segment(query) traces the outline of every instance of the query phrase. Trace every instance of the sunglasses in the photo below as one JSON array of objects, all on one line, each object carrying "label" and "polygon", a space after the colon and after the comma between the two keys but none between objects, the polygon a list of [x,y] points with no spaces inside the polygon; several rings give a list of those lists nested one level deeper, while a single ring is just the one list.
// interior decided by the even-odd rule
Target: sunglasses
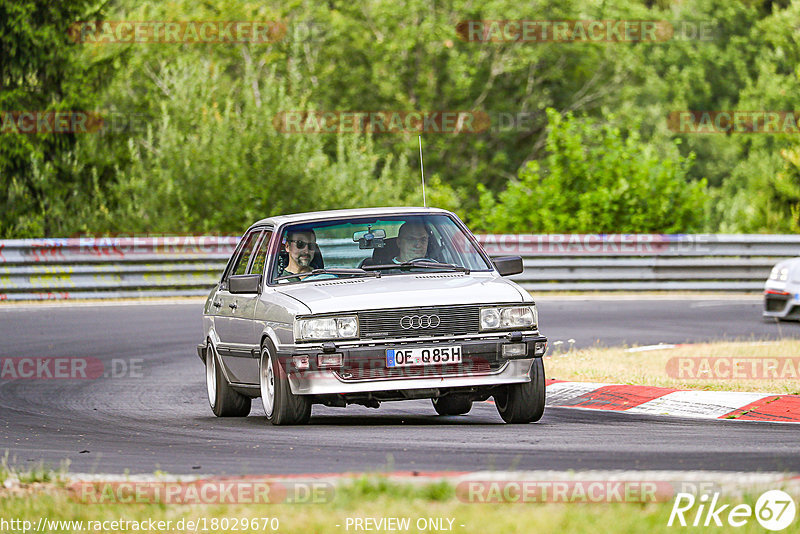
[{"label": "sunglasses", "polygon": [[308,250],[313,250],[317,247],[315,242],[309,242],[301,240],[287,240],[287,242],[294,242],[296,246],[299,250],[305,249],[307,245],[310,249]]}]

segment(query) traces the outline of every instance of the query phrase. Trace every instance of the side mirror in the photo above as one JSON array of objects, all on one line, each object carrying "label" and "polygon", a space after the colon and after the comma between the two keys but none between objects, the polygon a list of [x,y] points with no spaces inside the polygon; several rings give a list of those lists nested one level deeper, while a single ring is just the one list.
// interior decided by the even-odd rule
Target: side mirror
[{"label": "side mirror", "polygon": [[260,289],[262,276],[259,274],[246,274],[244,275],[234,275],[229,277],[229,291],[233,294],[258,294]]},{"label": "side mirror", "polygon": [[501,276],[507,276],[522,273],[523,271],[523,262],[521,256],[505,256],[503,257],[492,258],[492,262]]}]

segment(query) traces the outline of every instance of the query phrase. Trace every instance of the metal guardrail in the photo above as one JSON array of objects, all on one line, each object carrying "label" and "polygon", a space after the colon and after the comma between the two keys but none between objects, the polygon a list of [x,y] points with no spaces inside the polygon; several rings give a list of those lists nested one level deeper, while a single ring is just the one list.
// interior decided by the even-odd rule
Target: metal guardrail
[{"label": "metal guardrail", "polygon": [[524,257],[525,272],[512,278],[529,291],[721,291],[748,292],[761,291],[773,265],[784,259],[800,256],[800,235],[702,234],[663,234],[547,235],[494,235],[478,236],[489,255],[517,254]]},{"label": "metal guardrail", "polygon": [[[760,291],[773,265],[782,259],[800,256],[800,236],[796,235],[656,234],[596,235],[529,234],[525,235],[481,235],[477,237],[490,256],[519,255],[524,259],[524,273],[511,277],[529,291],[642,291],[665,290],[710,291]],[[157,236],[153,237],[0,240],[0,300],[21,300],[187,296],[205,296],[217,281],[239,238],[234,236]],[[319,241],[326,258],[347,257],[352,243]]]},{"label": "metal guardrail", "polygon": [[192,296],[206,295],[217,281],[239,238],[235,236],[157,236],[152,237],[73,238],[51,239],[0,240],[0,300],[22,300]]}]

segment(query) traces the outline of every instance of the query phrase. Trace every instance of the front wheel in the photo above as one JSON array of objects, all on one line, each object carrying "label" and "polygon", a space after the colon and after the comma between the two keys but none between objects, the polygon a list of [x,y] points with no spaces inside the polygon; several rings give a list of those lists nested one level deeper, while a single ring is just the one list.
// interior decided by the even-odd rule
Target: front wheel
[{"label": "front wheel", "polygon": [[273,425],[291,425],[304,424],[309,421],[311,413],[311,403],[307,397],[292,394],[285,370],[281,366],[270,343],[268,341],[261,347],[260,368],[260,386],[262,402],[267,419]]},{"label": "front wheel", "polygon": [[223,374],[213,345],[209,342],[206,349],[206,378],[208,399],[213,412],[217,417],[243,417],[248,415],[251,409],[251,399],[235,391],[228,383]]},{"label": "front wheel", "polygon": [[495,403],[498,411],[503,420],[508,423],[526,423],[538,421],[542,417],[545,405],[545,377],[544,366],[541,358],[535,358],[530,371],[531,382],[504,386],[499,393],[494,395]]}]

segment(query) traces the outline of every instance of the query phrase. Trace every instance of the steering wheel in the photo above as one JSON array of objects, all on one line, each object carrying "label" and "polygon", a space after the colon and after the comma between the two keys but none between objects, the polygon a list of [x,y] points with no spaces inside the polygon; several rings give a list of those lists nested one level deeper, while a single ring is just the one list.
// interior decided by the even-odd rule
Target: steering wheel
[{"label": "steering wheel", "polygon": [[422,257],[418,258],[415,258],[412,260],[409,261],[426,261],[436,263],[440,263],[439,261],[432,258],[426,257]]}]

